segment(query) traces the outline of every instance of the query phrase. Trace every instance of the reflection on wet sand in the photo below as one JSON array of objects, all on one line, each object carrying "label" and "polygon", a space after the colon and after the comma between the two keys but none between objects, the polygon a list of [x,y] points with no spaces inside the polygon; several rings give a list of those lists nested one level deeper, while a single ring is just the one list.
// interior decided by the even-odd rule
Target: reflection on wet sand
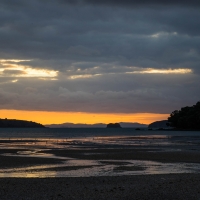
[{"label": "reflection on wet sand", "polygon": [[172,137],[161,135],[152,135],[148,136],[128,136],[96,137],[65,138],[63,139],[41,138],[37,139],[27,138],[11,138],[13,139],[3,138],[0,139],[0,155],[2,161],[0,165],[0,177],[71,177],[102,176],[114,176],[144,174],[188,173],[197,173],[200,167],[200,153],[199,140],[189,137]]}]

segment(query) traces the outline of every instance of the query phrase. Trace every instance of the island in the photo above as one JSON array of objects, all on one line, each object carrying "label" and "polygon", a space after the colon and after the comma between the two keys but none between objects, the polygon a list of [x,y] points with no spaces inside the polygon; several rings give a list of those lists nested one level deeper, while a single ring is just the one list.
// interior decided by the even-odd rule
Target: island
[{"label": "island", "polygon": [[6,118],[4,119],[0,119],[0,128],[44,128],[46,127],[41,124],[35,122],[23,120],[12,119],[8,119]]},{"label": "island", "polygon": [[109,123],[108,125],[107,123],[107,128],[122,128],[120,124],[118,123]]}]

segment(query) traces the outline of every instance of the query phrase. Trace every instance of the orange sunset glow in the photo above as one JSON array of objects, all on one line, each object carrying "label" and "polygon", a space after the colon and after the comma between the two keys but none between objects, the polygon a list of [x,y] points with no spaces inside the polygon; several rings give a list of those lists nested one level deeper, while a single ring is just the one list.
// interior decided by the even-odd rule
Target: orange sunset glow
[{"label": "orange sunset glow", "polygon": [[125,122],[136,122],[146,124],[148,124],[155,121],[164,120],[168,118],[170,114],[166,114],[144,113],[136,113],[132,114],[120,113],[94,113],[72,112],[58,112],[36,111],[30,111],[10,110],[1,110],[0,113],[0,118],[15,119],[34,121],[43,124],[59,124],[67,122],[72,123],[84,123],[88,124],[103,123]]}]

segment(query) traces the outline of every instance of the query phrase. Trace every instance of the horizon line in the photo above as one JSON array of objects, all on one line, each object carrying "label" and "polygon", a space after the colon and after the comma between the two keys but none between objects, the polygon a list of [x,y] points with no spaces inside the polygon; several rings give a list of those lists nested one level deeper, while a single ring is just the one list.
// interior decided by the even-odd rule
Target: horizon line
[{"label": "horizon line", "polygon": [[148,113],[98,113],[76,112],[67,112],[45,111],[37,111],[17,110],[13,110],[3,109],[1,110],[0,111],[0,118],[15,119],[33,121],[39,123],[48,125],[49,124],[73,123],[93,124],[98,123],[107,123],[105,124],[112,123],[121,122],[132,123],[137,122],[135,123],[149,124],[155,121],[166,120],[169,116],[170,114]]}]

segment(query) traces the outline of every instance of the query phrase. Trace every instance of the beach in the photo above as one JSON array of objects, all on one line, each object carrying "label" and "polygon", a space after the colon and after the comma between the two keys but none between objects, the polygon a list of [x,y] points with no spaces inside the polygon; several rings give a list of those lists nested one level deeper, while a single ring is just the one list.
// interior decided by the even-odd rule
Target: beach
[{"label": "beach", "polygon": [[200,199],[200,176],[199,172],[200,166],[200,154],[199,141],[197,137],[176,137],[166,137],[161,135],[157,136],[121,136],[72,138],[46,139],[42,138],[34,139],[0,139],[0,199],[33,199],[132,199],[150,199],[154,200],[177,199]]},{"label": "beach", "polygon": [[20,199],[32,200],[41,199],[47,200],[52,199],[67,199],[71,200],[76,199],[83,199],[87,200],[100,199],[149,199],[155,200],[182,199],[191,199],[196,200],[200,199],[200,174],[169,174],[165,175],[141,175],[137,176],[101,177],[78,177],[70,178],[72,177],[64,178],[34,178],[30,179],[20,178],[0,178],[0,199],[5,200],[11,199],[15,200]]},{"label": "beach", "polygon": [[[113,175],[105,176],[79,177],[57,177],[41,178],[32,176],[25,178],[0,178],[0,199],[11,200],[20,199],[31,200],[42,199],[46,200],[53,199],[57,200],[62,199],[78,199],[82,200],[97,199],[148,199],[152,200],[183,199],[191,199],[196,200],[200,199],[200,174],[196,173],[171,173],[173,174],[127,175],[117,176]],[[127,160],[150,160],[167,163],[200,163],[200,153],[187,151],[183,152],[160,152],[155,150],[149,153],[149,150],[141,148],[117,149],[103,149],[72,149],[68,150],[60,149],[43,149],[43,153],[50,153],[62,158],[63,156],[84,160],[97,160],[106,166],[107,165],[114,165],[123,171],[143,171],[142,167],[138,168],[138,166],[127,167]],[[6,156],[2,153],[15,153],[25,149],[1,149],[1,162],[0,167],[5,170],[10,169],[17,169],[21,167],[23,169],[21,173],[30,174],[37,172],[44,173],[51,170],[55,172],[64,171],[77,171],[82,167],[84,171],[87,168],[92,169],[93,166],[61,166],[62,160],[55,158],[45,158],[26,156]],[[45,166],[44,168],[34,169],[34,166]],[[30,172],[29,168],[30,165],[33,167]],[[51,164],[53,167],[48,169]]]},{"label": "beach", "polygon": [[176,139],[160,136],[154,136],[118,137],[114,136],[112,137],[81,138],[59,139],[14,139],[0,140],[0,177],[13,177],[22,178],[31,177],[38,178],[61,177],[79,177],[102,176],[142,175],[150,174],[189,173],[199,173],[200,163],[200,151],[199,144],[196,140],[188,144],[189,139],[185,139],[185,137]]}]

